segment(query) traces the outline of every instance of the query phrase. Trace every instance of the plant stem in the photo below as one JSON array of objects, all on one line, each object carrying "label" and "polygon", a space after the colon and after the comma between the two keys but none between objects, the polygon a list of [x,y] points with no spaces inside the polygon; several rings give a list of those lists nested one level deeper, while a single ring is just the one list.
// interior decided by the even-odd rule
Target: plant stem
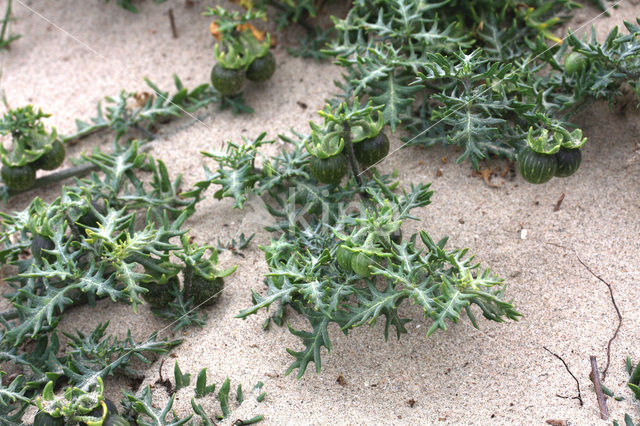
[{"label": "plant stem", "polygon": [[2,312],[0,312],[0,316],[4,319],[6,320],[10,320],[18,318],[19,314],[18,310],[14,309],[10,310],[9,310]]},{"label": "plant stem", "polygon": [[60,140],[61,140],[63,144],[72,144],[76,143],[80,140],[93,134],[105,129],[109,127],[106,123],[102,125],[98,125],[89,127],[85,130],[69,135],[60,136]]},{"label": "plant stem", "polygon": [[183,273],[183,291],[185,295],[185,299],[188,300],[191,296],[191,285],[193,277],[193,267],[189,265],[188,265],[184,268]]},{"label": "plant stem", "polygon": [[353,144],[351,140],[350,125],[344,121],[343,126],[343,130],[344,148],[346,149],[347,155],[352,172],[357,183],[359,187],[362,186],[362,181],[359,175],[359,169],[356,161],[354,152],[353,148]]},{"label": "plant stem", "polygon": [[0,29],[0,47],[4,48],[8,46],[9,42],[5,42],[5,35],[8,23],[9,22],[12,10],[12,0],[8,0],[4,18],[2,22],[3,22],[2,26]]},{"label": "plant stem", "polygon": [[360,190],[359,193],[362,198],[369,201],[370,197],[369,194],[361,190],[362,186],[362,180],[360,177],[360,172],[355,155],[351,138],[350,125],[344,121],[343,126],[344,149],[346,150],[349,163],[355,180],[357,185]]}]

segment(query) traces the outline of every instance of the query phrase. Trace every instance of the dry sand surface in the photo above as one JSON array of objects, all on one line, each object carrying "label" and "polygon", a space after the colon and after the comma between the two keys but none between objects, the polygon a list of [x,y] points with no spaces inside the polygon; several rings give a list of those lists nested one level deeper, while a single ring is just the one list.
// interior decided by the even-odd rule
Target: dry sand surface
[{"label": "dry sand surface", "polygon": [[[233,210],[230,201],[214,201],[211,189],[188,224],[198,242],[214,244],[244,234],[258,233],[243,258],[224,251],[221,266],[239,265],[218,303],[208,309],[209,319],[205,329],[192,328],[177,335],[144,306],[136,316],[129,307],[104,301],[95,309],[75,309],[61,322],[62,329],[88,331],[100,322],[111,319],[111,331],[123,336],[129,327],[137,339],[161,329],[160,337],[178,337],[185,340],[164,363],[163,377],[171,377],[175,359],[184,371],[195,373],[206,366],[209,378],[221,383],[227,376],[247,390],[261,380],[268,395],[262,404],[244,403],[232,416],[232,420],[263,413],[267,424],[544,424],[547,419],[569,420],[573,425],[600,424],[595,394],[588,378],[590,354],[596,356],[601,367],[606,362],[606,346],[616,326],[616,316],[605,284],[594,277],[579,263],[572,249],[597,274],[610,283],[625,321],[611,348],[611,364],[605,385],[628,398],[624,402],[608,401],[613,418],[622,419],[626,411],[640,417],[626,389],[625,356],[640,361],[640,149],[638,113],[631,106],[622,114],[611,114],[605,105],[596,105],[578,119],[590,141],[584,150],[583,165],[575,176],[539,186],[527,184],[518,176],[492,188],[472,173],[470,164],[455,165],[456,151],[448,148],[400,150],[379,167],[386,173],[398,168],[401,183],[433,182],[432,205],[418,211],[422,221],[406,223],[405,235],[425,228],[436,240],[448,234],[451,247],[469,247],[479,260],[509,282],[508,296],[523,315],[520,321],[501,324],[481,320],[478,331],[465,319],[426,339],[429,323],[416,308],[406,308],[414,320],[401,340],[384,341],[382,324],[353,330],[347,337],[332,327],[333,352],[323,357],[322,374],[315,375],[313,365],[301,381],[283,374],[292,360],[284,348],[301,348],[300,340],[283,328],[262,329],[265,311],[244,321],[233,317],[250,303],[250,290],[263,291],[262,275],[268,270],[258,246],[270,238],[262,228],[271,219],[250,204],[245,211]],[[15,0],[16,32],[25,35],[1,56],[2,87],[12,108],[31,103],[54,115],[47,122],[64,134],[74,131],[74,119],[92,116],[97,101],[122,90],[145,90],[143,76],[168,89],[175,71],[190,88],[207,80],[213,63],[213,42],[207,31],[209,19],[199,15],[206,1],[187,9],[182,0],[156,5],[147,0],[137,16],[100,0],[25,1],[37,14]],[[203,178],[201,151],[218,149],[223,141],[251,138],[266,130],[271,138],[292,128],[307,133],[308,123],[334,89],[332,81],[341,75],[338,66],[290,57],[284,47],[297,33],[278,35],[277,72],[268,84],[248,86],[244,95],[255,114],[235,116],[214,106],[161,128],[162,137],[151,153],[166,162],[172,174],[183,173],[185,188]],[[611,17],[595,20],[600,36],[625,19],[633,21],[640,13],[638,2],[623,2]],[[22,209],[34,195],[53,200],[60,189],[56,186],[14,198],[5,209]],[[158,385],[159,360],[146,368],[143,385],[155,385],[154,396],[160,403],[168,397]],[[69,148],[70,157],[100,146],[109,149],[110,138],[98,136]],[[543,346],[562,356],[581,384],[584,407],[573,398],[577,386],[560,361],[544,350]],[[126,380],[117,378],[107,380],[110,395],[117,400]],[[189,410],[190,390],[183,390],[176,397],[177,412]],[[573,29],[599,13],[586,7],[571,25]],[[167,15],[172,6],[180,38],[172,38]],[[293,326],[306,327],[301,318],[290,316]],[[216,409],[213,398],[203,404],[210,413]],[[559,211],[552,211],[562,193],[566,195]],[[399,134],[394,134],[391,148],[400,147]]]}]

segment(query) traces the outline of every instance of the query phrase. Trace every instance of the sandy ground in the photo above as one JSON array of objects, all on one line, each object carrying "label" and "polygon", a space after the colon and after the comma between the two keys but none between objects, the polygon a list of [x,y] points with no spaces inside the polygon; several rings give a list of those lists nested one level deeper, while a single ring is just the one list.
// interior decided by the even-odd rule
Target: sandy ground
[{"label": "sandy ground", "polygon": [[[466,319],[426,339],[428,324],[418,309],[407,307],[415,321],[409,324],[409,335],[385,343],[381,326],[356,329],[346,336],[332,328],[333,352],[323,358],[323,372],[318,376],[310,370],[302,380],[283,375],[292,359],[284,348],[300,348],[300,341],[283,328],[262,329],[265,312],[243,321],[233,317],[250,303],[250,289],[263,290],[262,276],[267,269],[257,245],[269,241],[262,227],[271,220],[258,210],[234,211],[229,201],[214,201],[210,192],[189,224],[198,241],[214,244],[244,234],[258,233],[244,258],[223,252],[221,266],[239,265],[219,302],[209,309],[208,326],[176,335],[143,307],[137,316],[127,307],[104,301],[95,310],[76,309],[64,318],[61,329],[86,331],[111,318],[111,331],[123,336],[129,327],[138,339],[160,330],[160,337],[179,337],[185,340],[164,363],[164,377],[171,377],[174,358],[184,371],[195,373],[206,366],[209,377],[219,383],[227,376],[247,390],[261,380],[268,397],[257,406],[246,403],[232,414],[233,419],[263,413],[268,424],[542,424],[549,419],[563,419],[579,425],[600,424],[595,394],[588,378],[590,354],[605,364],[607,345],[617,321],[606,287],[580,264],[572,250],[601,277],[610,283],[625,321],[611,349],[611,368],[605,384],[628,400],[608,402],[613,418],[622,419],[625,412],[640,416],[626,389],[625,356],[640,361],[640,266],[640,144],[637,112],[628,107],[625,114],[612,115],[604,105],[597,105],[578,119],[589,139],[580,171],[569,179],[555,179],[543,186],[527,185],[519,176],[496,188],[488,187],[466,164],[456,165],[454,149],[401,149],[381,165],[383,172],[398,169],[402,183],[433,181],[433,203],[419,212],[421,222],[406,223],[405,235],[425,228],[435,239],[450,235],[450,247],[470,247],[480,261],[509,282],[508,294],[523,315],[522,321],[498,325],[482,320],[478,331]],[[13,29],[24,36],[1,56],[1,87],[13,108],[31,102],[54,115],[47,121],[62,133],[74,131],[74,118],[89,118],[101,97],[123,90],[144,90],[145,75],[166,89],[175,71],[190,88],[207,80],[213,61],[212,38],[207,34],[208,18],[199,15],[206,1],[188,9],[178,0],[156,5],[145,2],[138,16],[98,0],[24,1],[14,3],[18,20]],[[272,138],[293,128],[304,132],[340,74],[338,67],[290,57],[282,46],[296,35],[279,36],[277,72],[271,82],[247,87],[244,97],[256,113],[234,117],[229,111],[219,112],[216,106],[162,128],[163,137],[151,153],[166,161],[172,174],[183,173],[185,188],[203,178],[201,150],[215,150],[223,141],[254,137],[264,130]],[[624,2],[611,18],[597,19],[598,33],[603,35],[612,26],[640,15],[640,7]],[[34,194],[52,200],[59,192],[58,186],[12,199],[6,210],[22,209]],[[575,383],[560,362],[543,349],[543,345],[563,357],[580,382],[585,406],[570,398],[576,394]],[[110,143],[106,136],[97,136],[68,149],[72,157]],[[190,391],[180,391],[175,406],[179,413],[189,408]],[[149,366],[143,386],[157,381],[160,360]],[[570,26],[576,28],[599,12],[586,8]],[[172,6],[180,38],[172,39],[167,15]],[[107,382],[113,398],[127,382],[119,377]],[[163,387],[153,390],[158,402],[167,398]],[[566,195],[559,211],[552,210],[561,193]],[[304,326],[302,318],[290,317],[293,326]],[[392,136],[392,148],[400,146],[399,135]],[[206,400],[204,406],[213,413],[214,400]],[[296,101],[308,104],[304,110]]]}]

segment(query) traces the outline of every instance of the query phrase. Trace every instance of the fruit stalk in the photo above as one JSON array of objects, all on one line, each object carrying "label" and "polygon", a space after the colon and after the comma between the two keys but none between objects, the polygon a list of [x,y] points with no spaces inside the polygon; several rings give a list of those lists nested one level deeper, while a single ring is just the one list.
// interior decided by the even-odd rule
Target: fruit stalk
[{"label": "fruit stalk", "polygon": [[[352,171],[358,187],[362,187],[362,179],[360,178],[358,166],[355,156],[353,145],[351,138],[351,131],[349,123],[345,122],[343,124],[343,132],[344,144]],[[363,192],[360,194],[364,196]]]}]

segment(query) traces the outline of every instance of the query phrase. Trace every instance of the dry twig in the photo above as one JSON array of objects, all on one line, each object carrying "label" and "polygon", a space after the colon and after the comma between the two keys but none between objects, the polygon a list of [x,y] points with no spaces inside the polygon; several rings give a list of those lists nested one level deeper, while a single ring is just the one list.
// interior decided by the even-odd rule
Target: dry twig
[{"label": "dry twig", "polygon": [[575,381],[576,383],[578,394],[575,398],[574,396],[573,399],[578,399],[581,407],[584,404],[582,399],[580,387],[580,384],[578,380],[574,374],[572,373],[567,364],[562,357],[549,350],[549,349],[544,346],[543,345],[543,349],[544,349],[562,362],[565,368]]},{"label": "dry twig", "polygon": [[608,420],[609,416],[608,410],[606,404],[606,400],[604,394],[602,390],[602,384],[600,380],[600,375],[598,371],[596,357],[594,356],[590,356],[591,370],[589,376],[592,381],[593,382],[600,412],[601,419]]},{"label": "dry twig", "polygon": [[178,38],[177,28],[176,27],[175,20],[172,8],[171,7],[168,11],[168,14],[172,32],[173,38],[176,39]]},{"label": "dry twig", "polygon": [[613,306],[614,306],[618,319],[618,324],[612,337],[608,340],[606,355],[607,353],[607,361],[602,373],[602,381],[605,380],[607,371],[610,365],[611,353],[611,345],[613,341],[617,336],[622,324],[622,316],[615,299],[613,293],[612,286],[606,281],[598,275],[593,272],[590,267],[585,264],[574,250],[574,253],[579,262],[586,268],[588,272],[599,280],[607,286]]},{"label": "dry twig", "polygon": [[564,191],[559,197],[555,206],[554,207],[553,211],[555,212],[559,210],[563,201],[565,197]]}]

